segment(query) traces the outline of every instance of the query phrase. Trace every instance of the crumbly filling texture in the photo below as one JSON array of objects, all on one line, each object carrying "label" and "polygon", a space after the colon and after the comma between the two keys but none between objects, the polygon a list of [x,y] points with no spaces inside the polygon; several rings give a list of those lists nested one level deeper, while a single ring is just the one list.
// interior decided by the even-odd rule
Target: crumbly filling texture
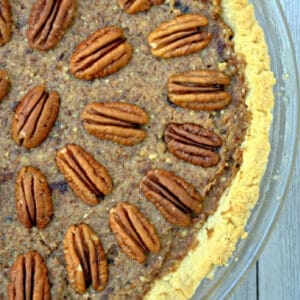
[{"label": "crumbly filling texture", "polygon": [[[174,270],[189,250],[196,246],[195,235],[209,216],[216,210],[220,196],[232,180],[242,162],[242,153],[240,146],[244,139],[249,119],[245,99],[246,90],[243,73],[244,67],[243,61],[233,50],[232,31],[221,19],[219,1],[207,0],[195,1],[189,0],[175,1],[174,5],[166,4],[155,6],[147,12],[131,16],[122,11],[116,1],[79,1],[75,21],[55,49],[45,52],[31,50],[26,39],[26,32],[29,14],[33,1],[11,1],[14,22],[12,40],[0,50],[0,68],[8,71],[12,83],[10,92],[0,105],[0,152],[2,156],[0,160],[0,270],[0,297],[5,296],[10,266],[18,255],[32,249],[38,250],[46,260],[51,284],[51,294],[54,299],[83,299],[68,286],[62,243],[66,228],[74,223],[87,222],[100,237],[107,256],[109,268],[109,282],[104,292],[96,293],[91,289],[87,293],[88,299],[106,299],[113,296],[140,298],[150,289],[153,281]],[[122,28],[128,41],[134,48],[133,58],[127,66],[118,72],[105,78],[91,81],[76,80],[69,71],[69,60],[76,46],[97,29],[109,25],[114,25]],[[193,225],[184,229],[169,224],[139,190],[139,183],[148,171],[154,168],[161,168],[173,171],[195,186],[198,192],[205,197],[203,213],[193,218]],[[141,143],[130,148],[99,139],[88,134],[81,125],[80,115],[85,105],[91,101],[104,102],[122,101],[139,105],[150,115],[150,121],[145,127],[148,137]],[[47,140],[36,149],[26,150],[16,145],[11,138],[11,124],[15,108],[26,92],[34,86],[43,83],[51,90],[57,90],[61,97],[61,105],[58,119]],[[113,192],[94,207],[87,206],[73,194],[55,165],[56,150],[61,148],[67,143],[77,143],[89,152],[106,167],[113,179]],[[221,70],[232,78],[228,90],[232,96],[232,102],[222,110],[213,112],[195,111],[178,107],[167,100],[167,81],[170,75],[197,69],[208,69]],[[148,35],[164,21],[169,20],[179,13],[200,13],[209,19],[208,31],[212,33],[212,42],[199,53],[171,59],[160,59],[153,56],[147,42]],[[159,254],[150,254],[143,265],[130,259],[120,250],[108,224],[108,211],[120,201],[134,203],[156,228],[162,244]],[[50,184],[54,205],[54,218],[45,230],[25,229],[17,219],[15,201],[15,183],[17,173],[21,167],[28,165],[36,166],[45,174]],[[192,165],[177,158],[167,151],[163,136],[165,126],[171,122],[192,122],[214,131],[223,139],[223,145],[220,151],[221,160],[216,167],[206,168]]]}]

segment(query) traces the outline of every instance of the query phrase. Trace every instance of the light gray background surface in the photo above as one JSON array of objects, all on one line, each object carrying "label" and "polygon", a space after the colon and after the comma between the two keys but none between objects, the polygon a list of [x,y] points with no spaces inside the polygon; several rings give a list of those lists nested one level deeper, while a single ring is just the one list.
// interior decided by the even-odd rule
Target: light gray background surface
[{"label": "light gray background surface", "polygon": [[[281,215],[268,243],[265,248],[256,265],[246,276],[244,281],[231,296],[229,300],[254,300],[258,299],[267,300],[300,300],[300,152],[295,162],[296,168],[292,185]],[[298,67],[300,67],[300,0],[280,0],[288,22],[296,48],[296,52],[298,63]],[[275,1],[273,0],[260,0],[263,1]]]}]

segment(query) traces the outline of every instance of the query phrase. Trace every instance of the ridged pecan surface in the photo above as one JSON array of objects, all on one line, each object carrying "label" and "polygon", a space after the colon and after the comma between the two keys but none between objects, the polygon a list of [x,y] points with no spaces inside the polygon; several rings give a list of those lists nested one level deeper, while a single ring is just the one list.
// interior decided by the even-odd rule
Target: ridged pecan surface
[{"label": "ridged pecan surface", "polygon": [[9,89],[10,81],[9,83],[8,73],[4,70],[0,70],[0,102],[1,102],[3,98],[7,95]]},{"label": "ridged pecan surface", "polygon": [[112,179],[107,171],[99,162],[94,159],[92,155],[84,150],[80,146],[73,144],[67,144],[66,146],[58,151],[56,155],[56,163],[60,171],[62,172],[73,191],[82,201],[92,206],[97,205],[104,195],[108,195],[112,190]]},{"label": "ridged pecan surface", "polygon": [[42,256],[36,251],[30,251],[22,255],[19,255],[11,268],[10,273],[10,281],[8,285],[8,294],[9,300],[30,300],[34,299],[45,300],[50,300],[51,298],[47,267]]},{"label": "ridged pecan surface", "polygon": [[129,14],[134,14],[142,11],[146,11],[150,9],[153,5],[158,5],[163,3],[165,1],[163,0],[118,0],[120,7],[124,10]]},{"label": "ridged pecan surface", "polygon": [[140,186],[147,199],[151,201],[166,219],[170,223],[178,226],[187,227],[190,223],[191,215],[194,213],[200,213],[202,210],[202,197],[194,188],[191,184],[185,181],[182,177],[178,176],[173,172],[161,169],[155,169],[149,171],[146,176],[142,180]]},{"label": "ridged pecan surface", "polygon": [[12,125],[12,137],[17,144],[27,148],[33,148],[39,145],[47,138],[57,118],[59,110],[60,102],[59,94],[55,91],[47,92],[45,86],[41,85],[33,88],[26,94],[18,105],[15,113]]},{"label": "ridged pecan surface", "polygon": [[188,123],[181,124],[177,123],[170,123],[166,128],[164,136],[165,141],[167,145],[168,150],[177,157],[190,163],[204,167],[210,167],[215,165],[219,163],[220,158],[217,152],[218,148],[222,146],[222,141],[220,137],[212,131],[204,129],[202,126],[196,124]]},{"label": "ridged pecan surface", "polygon": [[69,27],[74,17],[76,10],[77,4],[76,0],[38,0],[33,4],[32,8],[29,21],[29,27],[27,31],[27,37],[31,48],[40,50],[44,51],[53,48],[61,39],[65,32]]},{"label": "ridged pecan surface", "polygon": [[53,209],[51,193],[46,178],[41,171],[32,166],[28,166],[21,169],[17,177],[16,186],[16,200],[17,214],[20,221],[26,228],[30,228],[35,225],[37,228],[41,229],[46,227],[50,221],[53,214]]},{"label": "ridged pecan surface", "polygon": [[81,117],[85,129],[90,133],[101,139],[110,140],[127,146],[131,146],[140,142],[145,138],[146,134],[140,127],[142,125],[148,123],[148,117],[145,111],[136,105],[121,102],[105,103],[98,103],[92,102],[85,107]]},{"label": "ridged pecan surface", "polygon": [[207,46],[211,39],[211,34],[207,32],[203,31],[203,27],[208,26],[208,19],[204,16],[193,14],[184,14],[186,15],[181,15],[172,20],[163,23],[148,36],[148,42],[151,47],[152,55],[164,58],[169,58],[186,55],[199,51]]},{"label": "ridged pecan surface", "polygon": [[64,250],[67,272],[69,281],[74,290],[78,293],[83,294],[90,285],[92,285],[93,289],[97,291],[101,291],[106,287],[108,279],[108,270],[105,252],[102,247],[101,241],[91,228],[85,222],[78,225],[71,225],[67,230],[64,240]]},{"label": "ridged pecan surface", "polygon": [[112,230],[118,242],[119,246],[127,255],[140,263],[142,263],[146,260],[146,256],[149,251],[156,253],[160,250],[160,241],[158,236],[154,227],[138,209],[134,205],[124,202],[120,202],[114,207],[110,210],[109,219],[109,223]]},{"label": "ridged pecan surface", "polygon": [[231,100],[231,95],[225,91],[225,87],[230,84],[230,78],[226,75],[219,71],[211,70],[199,70],[197,71],[191,71],[174,75],[169,78],[168,85],[169,97],[170,101],[180,106],[196,110],[205,110],[209,111],[223,109]]},{"label": "ridged pecan surface", "polygon": [[12,24],[11,17],[11,9],[8,0],[0,0],[0,46],[4,45],[6,43],[10,40],[11,34],[11,22]]},{"label": "ridged pecan surface", "polygon": [[78,45],[73,54],[70,61],[70,69],[76,78],[90,80],[103,77],[116,72],[121,68],[128,64],[132,56],[132,47],[126,40],[121,29],[117,27],[111,26],[99,29]]}]

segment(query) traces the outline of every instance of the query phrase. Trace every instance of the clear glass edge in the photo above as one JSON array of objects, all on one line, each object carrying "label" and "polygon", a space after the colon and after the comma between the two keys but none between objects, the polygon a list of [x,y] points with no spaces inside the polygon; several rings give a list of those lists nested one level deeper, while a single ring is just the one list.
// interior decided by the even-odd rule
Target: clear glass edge
[{"label": "clear glass edge", "polygon": [[[299,132],[299,108],[296,102],[300,95],[298,86],[292,83],[299,82],[295,51],[284,13],[280,3],[276,0],[272,3],[265,1],[252,0],[258,20],[265,31],[270,53],[272,68],[277,80],[274,90],[276,98],[276,103],[274,109],[274,117],[270,139],[272,148],[266,173],[262,181],[260,198],[252,213],[247,225],[248,237],[238,243],[236,250],[227,267],[218,268],[212,280],[204,280],[198,288],[193,300],[200,299],[223,299],[228,297],[243,279],[252,266],[256,263],[258,257],[263,250],[278,219],[287,195],[293,176],[293,164],[297,151],[297,136]],[[280,185],[275,183],[280,181]],[[275,199],[271,197],[277,195]],[[275,34],[277,39],[273,38]]]}]

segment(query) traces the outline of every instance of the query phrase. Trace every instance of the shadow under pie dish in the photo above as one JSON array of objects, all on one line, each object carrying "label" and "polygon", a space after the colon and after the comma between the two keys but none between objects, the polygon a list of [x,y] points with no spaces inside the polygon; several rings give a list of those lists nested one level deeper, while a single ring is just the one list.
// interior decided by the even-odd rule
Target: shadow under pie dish
[{"label": "shadow under pie dish", "polygon": [[[11,124],[17,102],[33,87],[42,84],[59,93],[61,100],[58,118],[45,141],[35,149],[25,150],[11,140],[11,127],[6,125],[1,133],[1,152],[7,154],[6,159],[1,161],[1,204],[1,215],[11,218],[3,221],[1,265],[3,269],[0,290],[5,290],[10,278],[10,268],[18,255],[34,250],[41,254],[47,265],[52,298],[82,299],[70,285],[66,264],[63,243],[68,227],[85,223],[90,226],[92,241],[101,240],[101,261],[106,258],[108,283],[99,291],[91,287],[94,267],[90,260],[92,252],[85,234],[78,234],[77,244],[78,270],[82,267],[86,288],[83,293],[92,299],[118,298],[183,299],[191,297],[196,287],[215,265],[224,265],[232,253],[236,243],[244,235],[244,228],[250,211],[258,197],[259,183],[264,171],[269,150],[268,133],[271,120],[273,76],[269,69],[269,60],[262,31],[255,22],[253,11],[246,1],[229,0],[217,1],[186,1],[152,6],[148,11],[139,12],[133,16],[121,10],[117,2],[101,1],[78,2],[73,23],[53,50],[45,52],[30,49],[26,37],[26,22],[14,31],[11,40],[0,48],[1,62],[11,78],[11,89],[2,102],[0,114],[3,124]],[[53,201],[53,218],[45,229],[26,229],[17,218],[15,199],[15,183],[18,170],[27,165],[38,167],[47,178]],[[132,224],[134,218],[122,218],[130,229],[122,238],[128,240],[131,246],[141,248],[146,255],[145,261],[140,263],[129,257],[117,241],[109,225],[109,214],[118,204],[125,201],[137,207],[143,225]],[[77,144],[105,169],[106,176],[112,177],[112,191],[105,196],[97,186],[96,164],[68,155],[68,165],[74,171],[69,179],[61,174],[55,164],[56,151],[68,144]],[[126,55],[126,63],[112,75],[90,81],[75,78],[68,67],[74,52],[77,60],[84,51],[93,56],[91,69],[83,60],[81,67],[90,74],[88,79],[97,78],[98,70],[111,60],[111,47],[122,56],[124,43],[133,48]],[[90,102],[134,104],[150,117],[148,121],[136,122],[140,117],[130,105],[120,105],[126,110],[91,111],[88,120],[81,116]],[[89,39],[97,30],[110,26],[122,28],[123,33],[111,42],[102,37],[94,48]],[[132,130],[141,131],[147,135],[132,147],[118,143],[115,137]],[[89,206],[73,194],[74,182],[96,196],[98,204]],[[154,227],[155,239],[160,241],[160,251],[150,251],[146,246],[144,228]],[[33,0],[21,8],[13,1],[9,1],[17,21],[22,14],[29,16]],[[82,125],[89,121],[97,134],[90,135]],[[103,125],[110,138],[102,139]],[[25,57],[19,61],[19,51],[23,51]],[[172,37],[165,39],[165,32]],[[167,59],[166,53],[173,53]]]}]

